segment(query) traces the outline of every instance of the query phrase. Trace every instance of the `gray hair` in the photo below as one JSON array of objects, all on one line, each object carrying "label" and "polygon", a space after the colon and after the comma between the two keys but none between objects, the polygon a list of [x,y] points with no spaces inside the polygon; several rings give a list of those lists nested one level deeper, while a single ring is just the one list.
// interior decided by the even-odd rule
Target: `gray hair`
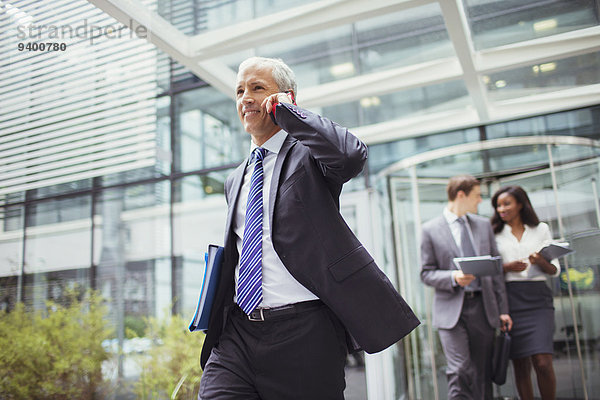
[{"label": "gray hair", "polygon": [[291,89],[297,98],[297,87],[295,74],[290,68],[282,59],[278,58],[254,57],[250,57],[241,63],[238,68],[238,72],[251,65],[264,66],[272,67],[272,76],[280,91],[284,92]]}]

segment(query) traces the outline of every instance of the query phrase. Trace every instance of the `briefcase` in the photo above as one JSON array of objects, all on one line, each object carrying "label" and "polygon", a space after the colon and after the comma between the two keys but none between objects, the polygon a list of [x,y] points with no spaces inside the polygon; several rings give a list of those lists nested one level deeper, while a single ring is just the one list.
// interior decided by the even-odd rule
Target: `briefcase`
[{"label": "briefcase", "polygon": [[509,361],[511,338],[507,331],[500,333],[495,339],[492,363],[492,381],[498,385],[502,385],[506,382],[506,378]]}]

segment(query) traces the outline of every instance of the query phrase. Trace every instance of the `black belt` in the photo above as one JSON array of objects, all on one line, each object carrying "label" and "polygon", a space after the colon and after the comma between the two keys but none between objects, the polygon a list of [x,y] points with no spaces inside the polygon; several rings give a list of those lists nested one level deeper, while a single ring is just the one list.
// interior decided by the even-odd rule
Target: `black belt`
[{"label": "black belt", "polygon": [[247,317],[249,321],[258,322],[262,322],[296,314],[307,311],[320,308],[324,306],[324,303],[320,300],[311,300],[313,301],[308,301],[275,307],[258,307],[247,316],[237,305],[235,308],[239,314]]},{"label": "black belt", "polygon": [[474,298],[480,295],[481,295],[481,291],[465,291],[465,298],[470,299]]}]

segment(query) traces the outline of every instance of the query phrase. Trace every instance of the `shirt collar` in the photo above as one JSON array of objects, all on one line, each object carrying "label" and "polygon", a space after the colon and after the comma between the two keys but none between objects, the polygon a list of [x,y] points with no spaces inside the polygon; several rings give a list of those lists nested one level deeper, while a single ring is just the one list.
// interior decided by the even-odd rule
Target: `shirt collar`
[{"label": "shirt collar", "polygon": [[443,214],[448,224],[451,224],[457,221],[459,218],[458,216],[448,209],[448,207],[445,207],[443,211]]},{"label": "shirt collar", "polygon": [[[512,228],[509,224],[505,223],[503,229],[502,233],[506,232],[508,234],[512,234]],[[524,235],[526,231],[527,232],[531,231],[533,228],[526,224],[524,224]]]},{"label": "shirt collar", "polygon": [[[283,131],[284,130],[280,130],[266,141],[261,147],[265,149],[270,153],[278,154],[280,151],[287,136],[287,132]],[[259,147],[251,140],[250,156],[255,148]]]}]

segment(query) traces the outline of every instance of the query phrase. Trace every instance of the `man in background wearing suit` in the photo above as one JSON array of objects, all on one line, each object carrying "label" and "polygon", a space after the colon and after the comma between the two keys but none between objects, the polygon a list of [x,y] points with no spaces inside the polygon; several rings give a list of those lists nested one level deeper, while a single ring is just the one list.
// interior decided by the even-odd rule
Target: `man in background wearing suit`
[{"label": "man in background wearing suit", "polygon": [[251,155],[226,179],[225,194],[229,209],[225,231],[224,260],[201,357],[203,372],[198,399],[260,399],[264,400],[309,399],[342,399],[345,385],[344,365],[349,343],[352,351],[361,348],[370,353],[385,349],[412,331],[420,322],[345,223],[339,211],[339,198],[343,184],[360,173],[367,159],[367,147],[343,127],[293,104],[297,89],[293,72],[281,60],[252,57],[239,66],[236,89],[238,115],[245,129],[252,137]]},{"label": "man in background wearing suit", "polygon": [[502,275],[478,277],[458,271],[453,262],[454,257],[485,255],[499,256],[489,219],[475,215],[481,200],[481,191],[479,182],[473,176],[464,175],[451,178],[447,186],[448,204],[442,215],[424,224],[422,230],[421,253],[421,278],[424,283],[435,288],[433,308],[433,326],[437,327],[447,362],[448,399],[468,399],[473,400],[492,399],[491,364],[494,330],[501,325],[503,329],[512,327]]}]

